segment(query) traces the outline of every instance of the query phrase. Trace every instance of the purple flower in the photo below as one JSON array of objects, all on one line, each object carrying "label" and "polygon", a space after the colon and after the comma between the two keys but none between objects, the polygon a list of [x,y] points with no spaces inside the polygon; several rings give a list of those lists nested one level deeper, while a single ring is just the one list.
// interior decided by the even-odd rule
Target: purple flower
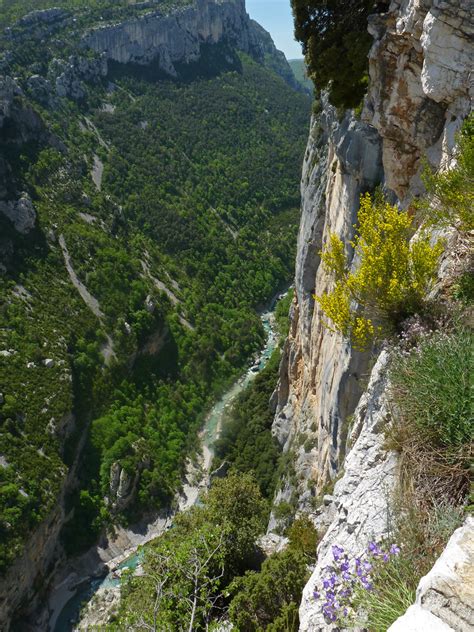
[{"label": "purple flower", "polygon": [[396,544],[392,544],[390,548],[390,552],[391,554],[396,556],[397,555],[400,553],[400,549]]},{"label": "purple flower", "polygon": [[352,577],[350,573],[346,571],[345,570],[342,574],[342,576],[345,581],[349,581],[351,578]]},{"label": "purple flower", "polygon": [[366,561],[363,562],[363,567],[366,572],[370,572],[368,571],[372,570],[372,564],[370,562]]},{"label": "purple flower", "polygon": [[343,548],[336,545],[333,545],[332,548],[332,552],[334,560],[337,561],[341,558],[344,553],[344,549]]},{"label": "purple flower", "polygon": [[330,586],[330,581],[328,579],[324,579],[323,582],[323,587],[324,589],[328,589]]},{"label": "purple flower", "polygon": [[344,572],[349,570],[349,563],[347,559],[340,565],[340,570]]},{"label": "purple flower", "polygon": [[390,557],[389,553],[384,553],[383,556],[383,560],[384,562],[388,562],[390,558]]},{"label": "purple flower", "polygon": [[317,600],[320,598],[320,593],[316,590],[314,590],[313,595],[314,599]]},{"label": "purple flower", "polygon": [[368,550],[371,555],[376,556],[380,555],[381,551],[378,545],[374,542],[370,542],[368,546]]}]

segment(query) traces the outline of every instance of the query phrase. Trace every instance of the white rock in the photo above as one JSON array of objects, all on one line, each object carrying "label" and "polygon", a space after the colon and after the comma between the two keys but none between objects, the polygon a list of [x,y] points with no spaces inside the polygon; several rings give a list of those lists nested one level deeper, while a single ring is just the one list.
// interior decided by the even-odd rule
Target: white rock
[{"label": "white rock", "polygon": [[354,423],[351,435],[353,446],[345,459],[343,476],[335,485],[333,496],[336,510],[335,516],[318,547],[318,559],[313,573],[304,590],[300,610],[300,632],[317,632],[329,629],[320,611],[320,605],[313,597],[313,590],[321,585],[325,568],[332,563],[332,545],[342,546],[350,558],[360,555],[366,548],[370,540],[381,540],[388,532],[388,502],[395,484],[397,460],[393,453],[387,453],[384,448],[384,430],[388,417],[388,405],[385,394],[387,381],[386,374],[389,356],[386,352],[382,352],[373,368],[367,390],[362,397],[354,414]]},{"label": "white rock", "polygon": [[53,359],[49,358],[43,361],[44,366],[47,368],[51,368],[55,366],[55,362]]},{"label": "white rock", "polygon": [[466,632],[472,632],[474,628],[474,518],[469,517],[464,525],[455,531],[442,554],[428,574],[420,580],[417,590],[417,595],[415,604],[389,628],[389,632],[425,632],[430,632],[450,630]]}]

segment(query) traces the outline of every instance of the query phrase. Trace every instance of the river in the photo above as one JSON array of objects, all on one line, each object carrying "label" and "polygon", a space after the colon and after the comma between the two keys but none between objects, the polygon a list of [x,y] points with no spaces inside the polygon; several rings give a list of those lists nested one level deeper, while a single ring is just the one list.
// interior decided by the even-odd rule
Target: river
[{"label": "river", "polygon": [[[136,547],[127,548],[108,562],[109,573],[102,577],[85,576],[78,579],[74,575],[67,575],[62,583],[57,585],[57,593],[50,602],[51,617],[49,621],[49,628],[56,632],[70,632],[75,629],[75,625],[82,607],[91,601],[94,595],[118,594],[120,583],[120,574],[125,568],[136,569],[140,566],[142,551],[140,545],[158,536],[171,526],[172,514],[158,519],[151,525],[147,525],[146,535]],[[264,347],[249,369],[229,388],[213,407],[206,418],[204,426],[200,434],[202,449],[202,458],[201,467],[204,474],[199,483],[193,483],[192,463],[188,463],[188,475],[178,505],[178,511],[186,510],[196,502],[201,491],[207,487],[214,451],[214,444],[219,435],[227,409],[236,397],[255,377],[266,365],[278,342],[278,337],[275,325],[274,311],[276,304],[287,292],[283,292],[276,295],[269,304],[269,308],[260,315],[266,335],[266,341]],[[73,581],[71,586],[71,576]]]}]

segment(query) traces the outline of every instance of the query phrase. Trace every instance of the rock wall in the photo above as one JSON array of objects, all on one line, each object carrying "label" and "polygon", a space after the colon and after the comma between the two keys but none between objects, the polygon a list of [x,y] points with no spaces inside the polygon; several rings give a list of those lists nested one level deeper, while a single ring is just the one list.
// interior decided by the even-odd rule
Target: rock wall
[{"label": "rock wall", "polygon": [[107,58],[123,64],[133,63],[145,66],[156,61],[163,72],[174,77],[178,76],[176,65],[196,62],[200,57],[202,44],[216,44],[224,42],[254,57],[258,61],[272,69],[296,90],[303,90],[295,78],[283,54],[277,50],[268,32],[250,18],[245,9],[245,0],[196,0],[192,4],[166,16],[159,10],[152,10],[144,15],[118,24],[106,25],[93,28],[83,38],[84,45],[99,53],[105,53]]},{"label": "rock wall", "polygon": [[[295,293],[290,333],[284,349],[276,400],[276,411],[273,430],[285,452],[291,452],[295,472],[284,481],[275,503],[298,499],[300,508],[311,509],[311,499],[337,474],[344,451],[346,426],[364,389],[364,379],[369,360],[369,354],[354,351],[340,335],[331,332],[323,326],[320,310],[314,299],[314,294],[323,292],[330,287],[331,279],[320,266],[319,252],[330,232],[336,232],[346,244],[352,238],[361,193],[375,188],[382,180],[381,143],[375,128],[356,120],[349,112],[340,123],[335,109],[324,100],[322,111],[312,122],[309,142],[304,161],[302,180],[302,211],[296,265]],[[270,529],[276,525],[272,519]],[[352,254],[348,245],[347,255]]]},{"label": "rock wall", "polygon": [[[372,359],[353,350],[347,342],[325,328],[313,294],[322,294],[332,283],[320,265],[319,251],[332,230],[348,243],[357,217],[359,194],[381,182],[390,199],[405,207],[424,190],[420,175],[425,157],[436,169],[448,167],[453,158],[456,133],[472,108],[473,15],[471,2],[463,0],[393,0],[387,13],[369,19],[369,30],[375,39],[369,55],[370,83],[360,122],[349,113],[339,122],[333,108],[322,98],[322,112],[313,118],[302,175],[302,212],[296,266],[295,297],[291,312],[291,327],[281,363],[279,384],[273,400],[276,409],[273,430],[286,453],[290,452],[290,464],[274,503],[286,501],[311,513],[317,526],[326,530],[318,550],[318,563],[304,594],[300,611],[301,631],[332,629],[321,618],[311,593],[328,561],[331,544],[342,544],[350,554],[359,555],[372,537],[383,537],[395,474],[396,459],[382,450],[382,433],[386,421],[384,397],[387,350]],[[326,491],[321,508],[312,498]],[[279,526],[273,514],[268,531]],[[333,497],[327,494],[337,476]]]},{"label": "rock wall", "polygon": [[388,632],[417,632],[425,630],[432,632],[452,631],[461,632],[472,632],[474,628],[474,518],[469,517],[464,525],[455,531],[442,554],[430,572],[419,582],[415,604],[409,608],[405,614],[392,624]]}]

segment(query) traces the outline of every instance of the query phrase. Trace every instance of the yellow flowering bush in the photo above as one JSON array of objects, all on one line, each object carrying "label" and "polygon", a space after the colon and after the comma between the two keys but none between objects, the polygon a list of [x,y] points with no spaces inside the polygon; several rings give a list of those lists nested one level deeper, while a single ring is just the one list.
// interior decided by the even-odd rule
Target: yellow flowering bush
[{"label": "yellow flowering bush", "polygon": [[441,242],[431,246],[428,236],[422,235],[415,240],[409,241],[414,232],[413,219],[408,212],[400,210],[381,199],[365,195],[361,196],[358,227],[354,240],[349,244],[354,248],[356,268],[351,270],[347,261],[344,244],[337,235],[331,234],[325,249],[320,253],[323,265],[336,277],[332,291],[315,297],[329,323],[325,323],[329,328],[351,338],[356,347],[365,348],[375,336],[383,332],[384,328],[415,312],[419,309],[435,275],[438,260],[443,248]]}]

